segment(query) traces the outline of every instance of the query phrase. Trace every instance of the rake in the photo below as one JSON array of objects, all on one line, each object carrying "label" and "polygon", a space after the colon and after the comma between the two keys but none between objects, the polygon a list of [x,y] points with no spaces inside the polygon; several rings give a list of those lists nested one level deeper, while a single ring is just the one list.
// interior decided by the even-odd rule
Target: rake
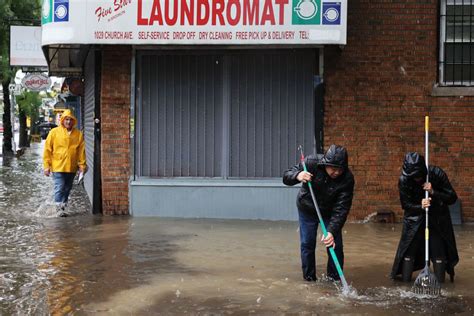
[{"label": "rake", "polygon": [[[345,278],[341,267],[336,255],[333,247],[329,247],[329,251],[338,273],[343,286],[343,293],[349,293],[350,289],[348,284]],[[321,228],[324,236],[327,237],[327,230],[325,225],[316,199],[313,190],[312,186],[311,181],[307,182],[311,195],[318,217]],[[304,158],[303,149],[302,145],[298,145],[298,149],[301,155],[301,162],[303,166],[304,171],[308,173]]]},{"label": "rake", "polygon": [[[430,295],[440,295],[441,291],[441,287],[434,273],[431,272],[429,266],[429,236],[428,215],[429,207],[425,207],[425,266],[421,272],[416,279],[413,286],[412,291],[417,294]],[[429,121],[429,117],[425,115],[425,161],[427,170],[426,181],[429,182],[428,145],[429,131],[428,133]],[[428,191],[425,191],[425,200],[429,197]]]}]

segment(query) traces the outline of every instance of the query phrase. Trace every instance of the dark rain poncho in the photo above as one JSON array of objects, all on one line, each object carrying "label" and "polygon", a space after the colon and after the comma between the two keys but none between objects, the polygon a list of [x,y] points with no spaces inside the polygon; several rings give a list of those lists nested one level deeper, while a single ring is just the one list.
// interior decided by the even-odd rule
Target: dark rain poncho
[{"label": "dark rain poncho", "polygon": [[[424,230],[425,226],[425,210],[421,207],[421,202],[425,195],[423,188],[424,179],[419,183],[415,182],[415,178],[426,178],[426,168],[424,158],[416,153],[408,153],[405,159],[402,174],[399,180],[399,188],[401,205],[404,211],[403,225],[402,234],[394,262],[390,278],[395,279],[402,271],[402,262],[406,252],[413,240],[418,230]],[[440,168],[436,166],[429,166],[429,180],[435,193],[429,196],[432,198],[428,214],[429,218],[428,222],[430,234],[437,232],[442,237],[447,256],[447,261],[446,270],[453,280],[454,276],[454,266],[458,263],[459,259],[448,205],[452,204],[457,200],[457,196],[447,177],[446,173]],[[422,246],[415,258],[414,267],[414,271],[418,270],[424,267],[425,263],[424,256],[424,247]]]}]

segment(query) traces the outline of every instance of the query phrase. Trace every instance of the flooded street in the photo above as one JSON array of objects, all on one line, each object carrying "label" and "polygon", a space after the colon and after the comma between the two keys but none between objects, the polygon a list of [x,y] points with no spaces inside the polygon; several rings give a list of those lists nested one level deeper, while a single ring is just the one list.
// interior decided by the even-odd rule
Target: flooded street
[{"label": "flooded street", "polygon": [[[444,283],[441,297],[429,298],[413,295],[410,286],[390,280],[389,275],[401,231],[401,224],[347,224],[344,228],[345,274],[348,281],[356,291],[344,297],[332,283],[322,280],[315,283],[303,282],[300,267],[298,229],[297,222],[114,217],[93,216],[89,214],[89,205],[83,189],[75,184],[73,188],[70,217],[58,218],[49,208],[52,192],[52,179],[42,176],[40,144],[33,144],[23,157],[7,159],[1,156],[0,182],[0,315],[59,315],[63,314],[86,315],[196,315],[254,314],[259,315],[283,314],[316,315],[349,314],[370,315],[430,314],[435,315],[450,314],[473,315],[474,301],[473,285],[474,275],[474,224],[455,226],[460,262],[456,267],[455,283]],[[327,256],[322,246],[318,245],[317,260],[318,278],[325,270]]]}]

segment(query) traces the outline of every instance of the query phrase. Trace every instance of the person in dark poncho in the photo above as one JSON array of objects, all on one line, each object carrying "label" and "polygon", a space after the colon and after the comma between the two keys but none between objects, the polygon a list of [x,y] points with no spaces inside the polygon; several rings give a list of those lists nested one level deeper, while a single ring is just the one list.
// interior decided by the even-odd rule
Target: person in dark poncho
[{"label": "person in dark poncho", "polygon": [[[344,261],[342,230],[352,204],[354,185],[354,178],[348,166],[348,157],[346,148],[332,144],[324,155],[310,155],[305,158],[305,162],[308,172],[304,171],[303,166],[301,162],[284,172],[283,179],[284,184],[291,186],[299,183],[303,183],[297,197],[297,205],[299,218],[301,257],[303,274],[303,278],[308,281],[316,281],[316,268],[315,255],[317,230],[319,222],[316,210],[311,197],[308,184],[310,180],[328,233],[325,239],[323,235],[322,241],[326,247],[334,247],[335,252],[342,269]],[[336,280],[340,279],[333,261],[330,257],[328,248],[327,277]]]},{"label": "person in dark poncho", "polygon": [[[401,238],[395,258],[391,274],[392,279],[401,278],[405,282],[411,282],[412,272],[423,268],[425,264],[424,255],[425,207],[429,207],[429,249],[430,259],[433,264],[434,272],[439,282],[444,282],[446,271],[449,275],[452,283],[454,279],[454,268],[459,259],[448,205],[452,204],[457,200],[457,196],[445,172],[437,166],[429,166],[429,182],[426,183],[427,170],[424,157],[415,152],[411,152],[405,155],[402,173],[399,179],[399,189],[401,205],[404,211],[403,225]],[[425,200],[425,191],[429,191],[429,198]]]}]

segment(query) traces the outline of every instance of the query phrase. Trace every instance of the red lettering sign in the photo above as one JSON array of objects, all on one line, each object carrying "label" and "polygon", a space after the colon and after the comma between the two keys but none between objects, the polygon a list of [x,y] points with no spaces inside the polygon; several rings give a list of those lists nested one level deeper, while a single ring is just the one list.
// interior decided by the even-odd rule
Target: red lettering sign
[{"label": "red lettering sign", "polygon": [[[260,7],[260,0],[164,0],[164,7],[161,0],[153,0],[150,11],[144,10],[143,0],[137,0],[137,25],[154,25],[154,24],[171,26],[180,25],[178,26],[193,25],[201,26],[208,25],[227,25],[234,26],[239,24],[246,25],[263,25],[267,24],[272,25],[285,25],[284,16],[285,6],[289,5],[289,0],[265,0],[262,7]],[[127,4],[132,0],[120,0],[120,3],[125,2]],[[108,11],[102,13],[108,15]]]}]

